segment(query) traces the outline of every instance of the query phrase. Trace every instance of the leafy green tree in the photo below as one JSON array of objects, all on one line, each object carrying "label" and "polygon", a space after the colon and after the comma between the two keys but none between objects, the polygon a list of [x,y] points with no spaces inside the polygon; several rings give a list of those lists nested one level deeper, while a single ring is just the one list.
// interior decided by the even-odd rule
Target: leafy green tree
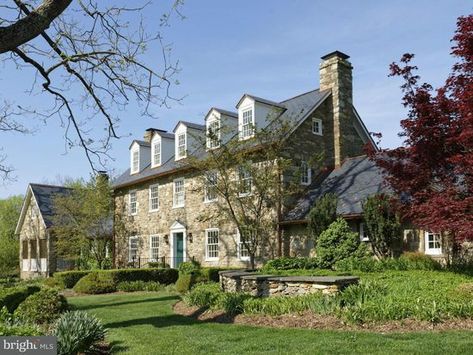
[{"label": "leafy green tree", "polygon": [[336,221],[331,224],[325,231],[320,234],[316,246],[316,253],[319,266],[323,268],[330,268],[338,261],[346,259],[350,257],[361,258],[367,255],[367,249],[365,244],[361,244],[358,233],[352,231],[347,222],[343,218],[339,217]]},{"label": "leafy green tree", "polygon": [[23,200],[23,196],[14,196],[0,201],[0,274],[9,274],[17,270],[19,263],[19,243],[15,235],[15,230],[20,214]]},{"label": "leafy green tree", "polygon": [[54,225],[53,230],[55,238],[56,253],[63,259],[73,261],[80,267],[90,267],[88,260],[92,260],[95,267],[102,269],[107,267],[109,263],[107,254],[112,242],[112,224],[113,208],[112,191],[108,179],[103,174],[96,177],[92,177],[89,182],[79,180],[71,184],[72,191],[70,195],[57,197],[54,200]]},{"label": "leafy green tree", "polygon": [[402,241],[400,215],[397,210],[396,205],[388,195],[382,194],[378,194],[368,198],[363,205],[364,225],[369,236],[373,251],[379,258],[393,257],[396,252],[400,250],[400,244]]},{"label": "leafy green tree", "polygon": [[337,196],[331,193],[327,193],[317,200],[315,204],[312,208],[309,213],[309,218],[308,227],[309,233],[313,238],[316,241],[322,232],[324,231],[336,220],[337,216],[336,209],[337,211]]}]

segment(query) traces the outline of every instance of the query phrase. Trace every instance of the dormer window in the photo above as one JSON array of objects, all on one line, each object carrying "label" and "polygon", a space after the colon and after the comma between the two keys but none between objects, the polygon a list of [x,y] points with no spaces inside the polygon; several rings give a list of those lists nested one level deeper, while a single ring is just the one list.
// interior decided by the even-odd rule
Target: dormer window
[{"label": "dormer window", "polygon": [[134,147],[131,151],[131,157],[130,155],[131,161],[130,173],[133,174],[139,172],[139,158],[140,160],[139,153],[139,147]]},{"label": "dormer window", "polygon": [[220,147],[221,136],[220,131],[220,122],[218,118],[213,119],[207,123],[207,148],[211,149]]},{"label": "dormer window", "polygon": [[161,165],[161,140],[159,136],[156,136],[152,141],[151,152],[152,150],[152,167],[156,167]]},{"label": "dormer window", "polygon": [[318,118],[313,118],[312,123],[312,133],[318,135],[322,136],[323,135],[323,131],[322,120]]},{"label": "dormer window", "polygon": [[242,110],[241,120],[240,135],[240,139],[246,139],[252,137],[254,133],[254,111],[252,107]]},{"label": "dormer window", "polygon": [[177,139],[177,159],[183,158],[186,157],[187,150],[186,143],[186,133],[179,133]]}]

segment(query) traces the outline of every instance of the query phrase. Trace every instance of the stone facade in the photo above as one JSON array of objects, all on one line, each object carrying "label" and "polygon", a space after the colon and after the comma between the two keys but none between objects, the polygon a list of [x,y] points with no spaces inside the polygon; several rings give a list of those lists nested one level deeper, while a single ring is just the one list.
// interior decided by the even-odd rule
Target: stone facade
[{"label": "stone facade", "polygon": [[291,296],[297,296],[316,293],[320,293],[328,295],[335,294],[349,285],[358,283],[359,277],[349,276],[321,277],[305,276],[299,276],[283,277],[268,275],[255,274],[250,272],[232,271],[220,271],[220,285],[222,290],[226,292],[240,292],[247,293],[253,296],[262,297]]}]

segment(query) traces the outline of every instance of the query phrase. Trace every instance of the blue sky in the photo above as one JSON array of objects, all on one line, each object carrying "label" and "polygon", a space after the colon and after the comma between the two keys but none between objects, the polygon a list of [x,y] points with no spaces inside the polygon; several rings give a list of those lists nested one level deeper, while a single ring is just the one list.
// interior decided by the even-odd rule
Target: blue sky
[{"label": "blue sky", "polygon": [[[146,128],[153,127],[172,130],[179,119],[200,122],[210,107],[215,106],[232,110],[243,93],[249,93],[277,101],[317,88],[319,84],[318,68],[320,57],[334,50],[339,50],[348,54],[354,67],[354,104],[369,130],[383,133],[382,147],[393,147],[402,143],[398,137],[399,123],[405,112],[400,103],[399,79],[387,77],[389,63],[398,59],[404,52],[414,52],[423,79],[439,87],[449,73],[453,61],[449,54],[457,17],[472,12],[472,1],[455,0],[443,1],[355,1],[333,2],[309,0],[241,0],[235,1],[187,0],[182,10],[187,19],[173,21],[170,28],[165,29],[165,39],[174,45],[173,57],[180,60],[182,70],[179,76],[180,85],[174,89],[174,95],[187,97],[170,109],[155,107],[154,111],[160,117],[156,120],[140,117],[133,104],[126,112],[121,112],[120,134],[129,136],[114,142],[111,154],[115,159],[107,166],[118,174],[128,167],[128,147],[132,138],[141,138]],[[34,135],[0,134],[0,145],[8,156],[8,160],[15,168],[16,181],[0,185],[0,198],[24,193],[28,182],[56,183],[66,177],[87,177],[91,171],[81,149],[66,150],[63,136],[64,132],[57,119],[50,119],[46,125],[38,121],[31,122],[36,131]],[[3,67],[0,76],[1,98],[12,101],[31,86],[31,71]],[[165,9],[161,1],[156,1],[147,11],[148,26],[152,27]],[[152,63],[159,54],[156,48],[151,48],[146,59]],[[45,97],[37,95],[28,99],[30,103],[41,105]]]}]

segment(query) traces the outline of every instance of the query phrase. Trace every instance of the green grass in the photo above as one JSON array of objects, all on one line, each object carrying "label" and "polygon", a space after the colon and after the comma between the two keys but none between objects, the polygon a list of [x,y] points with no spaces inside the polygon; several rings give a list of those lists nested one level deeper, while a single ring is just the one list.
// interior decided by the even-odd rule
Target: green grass
[{"label": "green grass", "polygon": [[367,353],[372,354],[437,354],[448,353],[453,354],[470,353],[473,346],[473,333],[466,331],[453,331],[438,333],[383,334],[362,332],[323,331],[299,329],[277,329],[236,325],[230,324],[205,323],[172,313],[172,305],[180,298],[172,293],[161,292],[157,293],[141,293],[86,296],[69,298],[70,303],[80,309],[87,310],[101,319],[109,330],[108,340],[112,342],[115,352],[131,354],[284,354],[320,354],[324,353],[339,354]]}]

